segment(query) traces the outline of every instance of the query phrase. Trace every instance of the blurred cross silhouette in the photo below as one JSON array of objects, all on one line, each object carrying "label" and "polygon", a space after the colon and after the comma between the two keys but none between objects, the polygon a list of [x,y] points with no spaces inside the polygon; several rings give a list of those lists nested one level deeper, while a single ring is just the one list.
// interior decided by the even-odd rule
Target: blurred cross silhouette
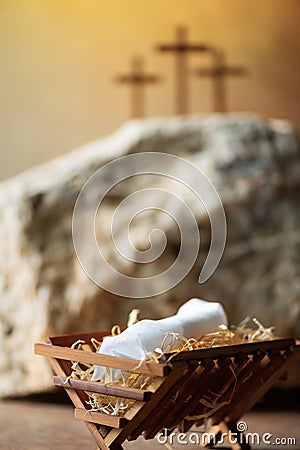
[{"label": "blurred cross silhouette", "polygon": [[208,77],[212,78],[213,84],[213,94],[214,112],[226,112],[227,108],[226,96],[225,81],[226,77],[231,76],[243,76],[248,73],[247,69],[241,66],[230,66],[226,65],[224,53],[220,50],[214,49],[212,52],[214,59],[212,68],[198,68],[193,71],[199,77]]},{"label": "blurred cross silhouette", "polygon": [[160,80],[159,76],[152,74],[146,74],[144,71],[144,62],[143,58],[139,57],[134,57],[131,61],[131,71],[130,73],[117,76],[115,80],[116,82],[125,84],[129,84],[131,88],[131,118],[139,118],[144,116],[144,105],[145,101],[144,96],[144,88],[146,84],[156,83]]},{"label": "blurred cross silhouette", "polygon": [[158,45],[156,49],[161,52],[171,52],[175,55],[176,99],[176,114],[184,114],[188,112],[188,78],[187,57],[187,53],[192,52],[204,52],[209,50],[209,47],[203,44],[195,44],[187,42],[187,29],[181,26],[176,28],[176,38],[174,43],[164,44]]}]

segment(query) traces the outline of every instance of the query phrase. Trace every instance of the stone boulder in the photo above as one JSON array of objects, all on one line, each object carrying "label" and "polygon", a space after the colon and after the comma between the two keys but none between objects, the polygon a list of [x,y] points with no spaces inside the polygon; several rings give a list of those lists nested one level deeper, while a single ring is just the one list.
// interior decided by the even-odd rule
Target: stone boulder
[{"label": "stone boulder", "polygon": [[[173,314],[179,305],[192,296],[221,301],[226,309],[231,323],[237,323],[248,315],[257,317],[267,326],[274,325],[276,334],[282,336],[300,336],[300,255],[300,154],[297,136],[289,123],[275,120],[266,121],[252,114],[198,116],[157,119],[129,122],[112,135],[89,144],[67,155],[28,171],[0,184],[0,293],[0,397],[13,396],[43,391],[50,388],[52,374],[46,359],[33,355],[33,343],[49,335],[96,329],[107,329],[117,323],[124,327],[131,308],[139,307],[142,317],[157,318]],[[96,170],[119,157],[140,152],[162,152],[181,156],[201,169],[213,183],[221,198],[226,213],[228,229],[227,242],[222,260],[212,277],[204,284],[198,284],[199,270],[210,246],[210,226],[207,216],[189,192],[172,185],[174,180],[153,178],[127,179],[124,186],[118,186],[106,196],[96,222],[97,233],[102,240],[105,256],[117,270],[132,276],[145,277],[160,273],[176,259],[180,245],[180,236],[176,227],[158,210],[152,210],[133,221],[130,232],[138,251],[149,249],[149,231],[157,227],[164,231],[168,241],[163,255],[147,265],[126,259],[116,254],[113,243],[109,238],[109,225],[118,204],[137,189],[158,186],[162,189],[170,189],[190,205],[201,233],[201,250],[192,269],[180,284],[156,297],[145,299],[126,299],[105,291],[90,280],[77,260],[72,238],[72,216],[76,200],[83,185]],[[87,251],[86,258],[95,271],[102,270],[97,259]],[[82,243],[86,232],[82,227]],[[116,231],[121,236],[124,230],[120,229]],[[112,287],[116,281],[112,278],[110,282]],[[163,200],[157,195],[158,204]]]}]

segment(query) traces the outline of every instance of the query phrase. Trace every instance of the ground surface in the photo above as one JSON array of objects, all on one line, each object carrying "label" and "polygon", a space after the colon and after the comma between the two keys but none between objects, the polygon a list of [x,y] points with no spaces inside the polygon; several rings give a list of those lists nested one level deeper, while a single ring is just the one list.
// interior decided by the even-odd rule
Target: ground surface
[{"label": "ground surface", "polygon": [[[73,418],[73,409],[70,405],[62,403],[52,403],[27,399],[27,400],[4,401],[0,402],[0,450],[95,450],[96,446],[88,431],[82,422]],[[257,432],[262,440],[263,433],[271,433],[272,437],[267,437],[273,444],[276,438],[282,439],[281,444],[273,445],[262,442],[258,445],[254,445],[254,449],[275,449],[300,450],[300,413],[295,404],[300,401],[294,396],[290,409],[285,406],[280,410],[269,403],[268,410],[257,409],[247,414],[243,419],[248,424],[248,432]],[[134,442],[124,444],[124,450],[162,450],[167,448],[155,441],[146,441],[141,438]],[[172,448],[179,449],[187,449],[199,448],[199,445],[189,443],[186,445],[180,444],[176,443]],[[288,445],[283,439],[295,438],[297,442]]]}]

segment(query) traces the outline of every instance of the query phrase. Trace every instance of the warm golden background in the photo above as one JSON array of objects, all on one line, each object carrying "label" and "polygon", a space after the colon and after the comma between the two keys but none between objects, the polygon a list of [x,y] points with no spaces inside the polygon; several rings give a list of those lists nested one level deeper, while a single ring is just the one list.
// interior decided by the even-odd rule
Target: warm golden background
[{"label": "warm golden background", "polygon": [[[147,89],[147,116],[172,114],[174,110],[173,57],[156,53],[153,49],[156,43],[171,41],[174,37],[174,29],[177,24],[187,24],[191,41],[206,42],[226,50],[228,62],[244,65],[252,71],[249,77],[228,80],[229,109],[233,111],[250,110],[268,116],[290,119],[299,129],[300,55],[300,0],[114,0],[0,0],[0,62],[1,154],[0,179],[19,173],[34,164],[47,160],[112,131],[126,120],[129,114],[129,88],[112,84],[114,75],[127,70],[130,57],[135,54],[145,55],[148,70],[164,75],[164,83]],[[212,111],[211,84],[209,80],[191,78],[190,113],[208,112]],[[191,67],[209,64],[209,57],[202,55],[189,58]]]}]

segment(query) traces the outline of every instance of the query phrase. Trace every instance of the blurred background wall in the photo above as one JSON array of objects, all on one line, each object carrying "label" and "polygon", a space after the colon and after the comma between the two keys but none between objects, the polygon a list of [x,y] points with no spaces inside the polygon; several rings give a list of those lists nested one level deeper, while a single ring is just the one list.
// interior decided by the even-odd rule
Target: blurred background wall
[{"label": "blurred background wall", "polygon": [[[188,26],[190,41],[205,42],[225,49],[228,62],[245,66],[252,72],[248,77],[227,79],[230,111],[252,110],[263,115],[290,119],[299,129],[300,125],[300,56],[300,0],[294,0],[163,0],[0,0],[0,116],[1,120],[0,147],[1,151],[0,180],[14,175],[34,164],[45,161],[110,132],[123,123],[129,116],[129,88],[112,83],[113,76],[128,70],[130,57],[135,54],[145,55],[147,70],[163,75],[164,83],[147,88],[147,116],[165,116],[174,113],[174,59],[172,55],[163,55],[154,51],[155,44],[174,40],[174,27],[181,23]],[[190,113],[212,112],[211,80],[191,77]],[[210,57],[203,55],[194,55],[189,58],[190,67],[209,65]]]}]

